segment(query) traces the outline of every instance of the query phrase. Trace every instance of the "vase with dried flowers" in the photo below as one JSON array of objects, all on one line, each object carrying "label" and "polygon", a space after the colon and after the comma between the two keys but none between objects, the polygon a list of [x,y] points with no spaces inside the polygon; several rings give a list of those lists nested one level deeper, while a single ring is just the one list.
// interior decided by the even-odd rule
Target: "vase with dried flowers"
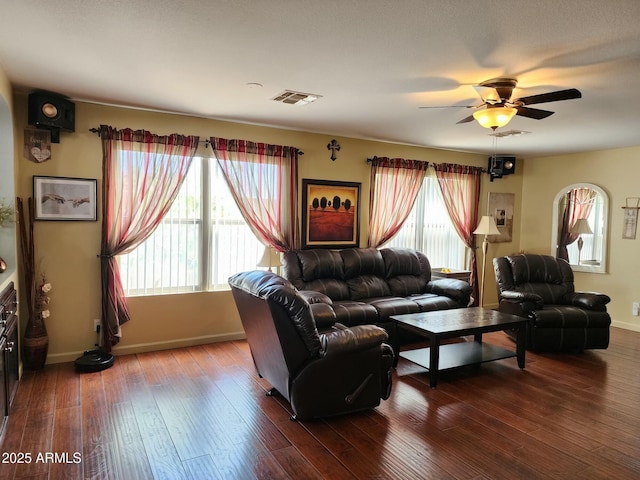
[{"label": "vase with dried flowers", "polygon": [[20,240],[25,286],[25,292],[28,314],[27,323],[23,340],[23,360],[26,368],[33,369],[40,369],[44,367],[48,351],[49,339],[44,320],[50,316],[49,308],[51,285],[46,279],[44,275],[39,276],[41,280],[37,282],[35,267],[35,254],[33,228],[34,211],[32,198],[28,198],[28,209],[25,216],[23,201],[19,196],[16,200],[17,219],[19,223]]}]

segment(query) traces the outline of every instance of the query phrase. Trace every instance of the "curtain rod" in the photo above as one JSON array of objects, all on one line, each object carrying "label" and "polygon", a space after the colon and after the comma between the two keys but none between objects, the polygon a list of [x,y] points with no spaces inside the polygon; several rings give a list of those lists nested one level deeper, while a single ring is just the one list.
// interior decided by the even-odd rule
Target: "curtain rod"
[{"label": "curtain rod", "polygon": [[[89,130],[90,132],[95,134],[98,135],[100,134],[100,130],[96,128],[90,128]],[[203,144],[204,142],[205,146],[207,146],[211,143],[210,142],[209,140],[199,140],[199,144]]]},{"label": "curtain rod", "polygon": [[[427,162],[429,163],[428,168],[435,168],[436,163],[432,162]],[[373,162],[373,158],[367,158],[366,161],[367,164],[369,164]],[[490,173],[487,169],[481,168],[482,173]],[[426,163],[427,161],[418,160],[416,161],[424,162]]]},{"label": "curtain rod", "polygon": [[[207,147],[211,144],[210,140],[206,139],[208,140],[199,140],[199,144],[205,144],[205,147]],[[90,132],[95,134],[98,135],[100,134],[100,130],[94,127],[89,129]],[[298,155],[300,156],[304,155],[304,152],[296,148]]]}]

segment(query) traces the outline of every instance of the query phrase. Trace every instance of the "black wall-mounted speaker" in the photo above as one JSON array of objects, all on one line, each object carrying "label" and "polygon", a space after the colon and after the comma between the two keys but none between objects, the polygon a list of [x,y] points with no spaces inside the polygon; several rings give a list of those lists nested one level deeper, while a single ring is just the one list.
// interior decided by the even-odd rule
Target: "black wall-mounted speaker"
[{"label": "black wall-mounted speaker", "polygon": [[71,132],[75,131],[75,104],[67,99],[59,95],[47,92],[38,91],[30,94],[28,98],[28,124],[36,127],[60,129],[66,131]]},{"label": "black wall-mounted speaker", "polygon": [[488,158],[488,165],[487,169],[491,177],[491,181],[494,178],[501,178],[502,176],[509,175],[515,173],[516,158],[515,156],[501,155],[493,155]]}]

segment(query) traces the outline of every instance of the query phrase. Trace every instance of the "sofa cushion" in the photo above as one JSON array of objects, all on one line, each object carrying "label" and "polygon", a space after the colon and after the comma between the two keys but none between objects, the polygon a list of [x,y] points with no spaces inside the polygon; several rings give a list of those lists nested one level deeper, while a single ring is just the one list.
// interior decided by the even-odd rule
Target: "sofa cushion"
[{"label": "sofa cushion", "polygon": [[562,284],[563,278],[558,263],[555,258],[544,255],[516,255],[506,257],[511,265],[515,285],[526,283],[547,283]]},{"label": "sofa cushion", "polygon": [[347,326],[376,323],[378,322],[378,316],[377,311],[373,306],[363,302],[344,300],[334,302],[332,306],[335,312],[336,321]]},{"label": "sofa cushion", "polygon": [[[406,249],[391,249],[389,248],[380,250],[381,255],[384,261],[385,271],[386,278],[390,278],[401,275],[406,275],[419,276],[424,274],[428,270],[430,275],[430,266],[426,257],[420,258],[417,251]],[[430,277],[425,280],[430,280]]]},{"label": "sofa cushion", "polygon": [[511,269],[515,290],[537,294],[541,296],[545,304],[556,304],[561,303],[562,296],[574,291],[573,278],[573,273],[568,264],[558,261],[553,257],[545,255],[529,255],[516,255],[506,257]]},{"label": "sofa cushion", "polygon": [[389,316],[412,313],[416,313],[420,311],[419,305],[408,299],[391,296],[379,298],[372,298],[365,301],[375,308],[378,313],[379,321],[383,322],[388,321]]},{"label": "sofa cushion", "polygon": [[303,282],[309,282],[319,279],[344,279],[343,262],[339,252],[330,250],[316,249],[299,251],[298,250],[297,255],[300,265]]},{"label": "sofa cushion", "polygon": [[351,298],[349,288],[346,282],[342,280],[327,278],[310,281],[305,283],[305,290],[314,290],[329,297],[332,300],[343,300]]},{"label": "sofa cushion", "polygon": [[354,278],[347,279],[347,286],[348,284],[350,298],[354,300],[358,300],[366,298],[386,296],[390,295],[390,289],[384,279],[374,275],[361,275]]},{"label": "sofa cushion", "polygon": [[451,298],[431,293],[427,293],[423,294],[413,295],[409,297],[410,300],[418,305],[421,311],[430,311],[443,310],[455,308],[461,308],[462,306],[459,302]]},{"label": "sofa cushion", "polygon": [[404,297],[410,295],[422,293],[425,291],[426,282],[424,278],[419,276],[404,275],[400,275],[395,277],[387,279],[387,283],[390,289],[391,295],[401,296]]},{"label": "sofa cushion", "polygon": [[385,276],[392,295],[400,296],[404,297],[413,294],[424,293],[426,284],[430,279],[430,266],[428,261],[425,256],[416,251],[405,249],[389,249],[380,250],[385,266]]},{"label": "sofa cushion", "polygon": [[385,275],[385,265],[380,251],[374,248],[355,248],[339,251],[343,261],[344,274],[344,278],[347,279],[363,275],[370,275],[383,278]]}]

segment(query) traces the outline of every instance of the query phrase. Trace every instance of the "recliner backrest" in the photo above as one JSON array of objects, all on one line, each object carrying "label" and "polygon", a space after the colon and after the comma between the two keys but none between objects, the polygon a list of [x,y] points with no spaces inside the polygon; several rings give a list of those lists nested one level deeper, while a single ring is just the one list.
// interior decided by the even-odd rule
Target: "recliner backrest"
[{"label": "recliner backrest", "polygon": [[281,393],[288,395],[290,376],[295,374],[301,366],[311,359],[320,356],[322,346],[309,305],[290,282],[273,273],[261,271],[239,273],[229,278],[229,282],[258,372],[262,375]]},{"label": "recliner backrest", "polygon": [[527,254],[518,254],[520,255],[507,256],[494,259],[494,266],[499,294],[503,291],[515,291],[535,293],[542,297],[545,304],[560,304],[564,295],[574,292],[574,280],[573,273],[567,261],[547,255]]}]

